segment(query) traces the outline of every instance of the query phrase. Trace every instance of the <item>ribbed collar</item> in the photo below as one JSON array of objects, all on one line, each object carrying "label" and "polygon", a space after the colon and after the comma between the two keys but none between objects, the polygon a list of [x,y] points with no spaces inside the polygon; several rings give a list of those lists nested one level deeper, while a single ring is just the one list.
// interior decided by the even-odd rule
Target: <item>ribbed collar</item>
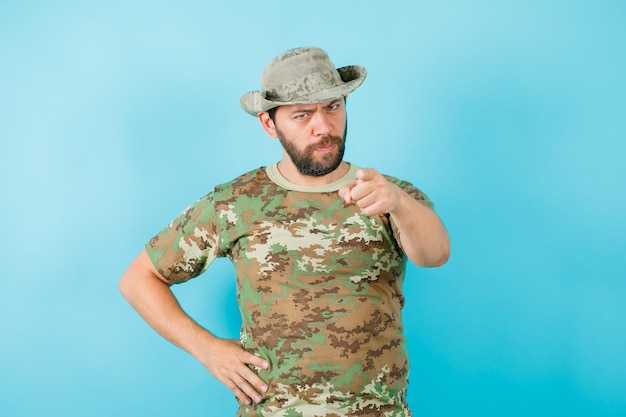
[{"label": "ribbed collar", "polygon": [[356,179],[356,173],[359,169],[359,167],[349,163],[349,169],[343,177],[331,183],[320,185],[301,185],[293,183],[284,177],[280,172],[278,168],[278,163],[275,163],[266,167],[266,172],[269,178],[280,187],[293,191],[317,193],[326,192],[333,192],[338,190]]}]

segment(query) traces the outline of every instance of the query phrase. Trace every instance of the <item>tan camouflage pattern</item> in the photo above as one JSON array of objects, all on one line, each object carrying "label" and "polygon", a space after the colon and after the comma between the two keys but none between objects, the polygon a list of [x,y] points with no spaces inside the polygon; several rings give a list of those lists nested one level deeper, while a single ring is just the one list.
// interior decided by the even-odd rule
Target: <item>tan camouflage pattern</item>
[{"label": "tan camouflage pattern", "polygon": [[[408,381],[408,359],[403,332],[401,311],[404,303],[402,288],[406,259],[396,238],[397,230],[387,215],[369,217],[361,214],[355,204],[345,204],[336,191],[322,192],[293,191],[280,187],[270,180],[264,168],[259,168],[216,188],[185,211],[146,245],[146,250],[160,273],[173,284],[201,275],[216,257],[229,257],[235,267],[238,299],[242,318],[241,342],[244,348],[270,361],[270,370],[255,369],[261,378],[269,384],[269,390],[261,404],[240,405],[238,416],[288,417],[339,416],[371,416],[404,417],[412,415],[405,400]],[[432,206],[426,196],[408,183],[387,177],[425,205]]]},{"label": "tan camouflage pattern", "polygon": [[265,111],[280,105],[311,103],[316,103],[333,100],[349,94],[361,85],[367,74],[366,69],[358,65],[354,65],[336,68],[325,51],[319,48],[309,47],[291,49],[283,52],[270,61],[263,71],[261,79],[261,91],[252,91],[242,96],[240,103],[243,109],[248,113],[255,116],[260,112]]}]

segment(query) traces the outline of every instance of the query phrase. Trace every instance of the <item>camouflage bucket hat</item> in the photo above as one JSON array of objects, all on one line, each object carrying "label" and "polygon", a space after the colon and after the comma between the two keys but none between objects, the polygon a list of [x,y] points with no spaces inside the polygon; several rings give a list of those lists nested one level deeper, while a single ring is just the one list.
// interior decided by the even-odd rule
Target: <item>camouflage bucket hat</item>
[{"label": "camouflage bucket hat", "polygon": [[261,79],[261,91],[252,91],[243,95],[240,101],[242,108],[251,115],[255,116],[260,113],[282,105],[317,103],[336,99],[353,91],[364,81],[367,72],[363,67],[354,65],[336,68],[325,51],[318,48],[307,47],[287,50],[276,57],[267,65],[263,71]]}]

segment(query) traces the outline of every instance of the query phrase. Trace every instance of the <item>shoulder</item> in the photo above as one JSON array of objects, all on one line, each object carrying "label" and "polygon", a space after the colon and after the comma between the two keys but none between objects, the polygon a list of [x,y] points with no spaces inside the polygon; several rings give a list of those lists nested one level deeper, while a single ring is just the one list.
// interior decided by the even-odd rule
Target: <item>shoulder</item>
[{"label": "shoulder", "polygon": [[397,178],[396,177],[384,174],[382,175],[390,182],[398,186],[414,198],[414,199],[427,206],[433,208],[434,204],[423,191],[415,186],[409,181]]},{"label": "shoulder", "polygon": [[214,188],[213,192],[218,193],[230,190],[235,190],[240,189],[243,187],[247,187],[262,183],[267,182],[266,167],[263,166],[252,170],[245,173],[231,180],[218,185]]},{"label": "shoulder", "polygon": [[247,209],[255,205],[257,201],[271,199],[277,194],[276,184],[271,181],[267,174],[266,167],[263,166],[245,173],[227,182],[218,185],[212,190],[211,197],[216,210],[230,210],[236,207]]},{"label": "shoulder", "polygon": [[199,198],[192,204],[188,206],[183,215],[188,215],[192,212],[203,212],[207,213],[213,210],[222,203],[236,200],[238,196],[247,194],[250,188],[256,186],[264,181],[265,171],[265,167],[261,167],[245,173],[229,181],[217,185],[206,194]]}]

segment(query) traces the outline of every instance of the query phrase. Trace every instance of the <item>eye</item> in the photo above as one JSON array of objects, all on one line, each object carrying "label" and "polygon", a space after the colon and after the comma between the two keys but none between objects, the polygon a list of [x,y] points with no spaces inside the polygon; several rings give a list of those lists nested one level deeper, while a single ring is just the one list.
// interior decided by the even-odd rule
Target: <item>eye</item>
[{"label": "eye", "polygon": [[308,114],[306,113],[298,113],[294,115],[293,118],[297,120],[305,120],[307,118]]},{"label": "eye", "polygon": [[327,110],[330,111],[334,111],[338,110],[341,106],[340,102],[333,102],[327,106]]}]

